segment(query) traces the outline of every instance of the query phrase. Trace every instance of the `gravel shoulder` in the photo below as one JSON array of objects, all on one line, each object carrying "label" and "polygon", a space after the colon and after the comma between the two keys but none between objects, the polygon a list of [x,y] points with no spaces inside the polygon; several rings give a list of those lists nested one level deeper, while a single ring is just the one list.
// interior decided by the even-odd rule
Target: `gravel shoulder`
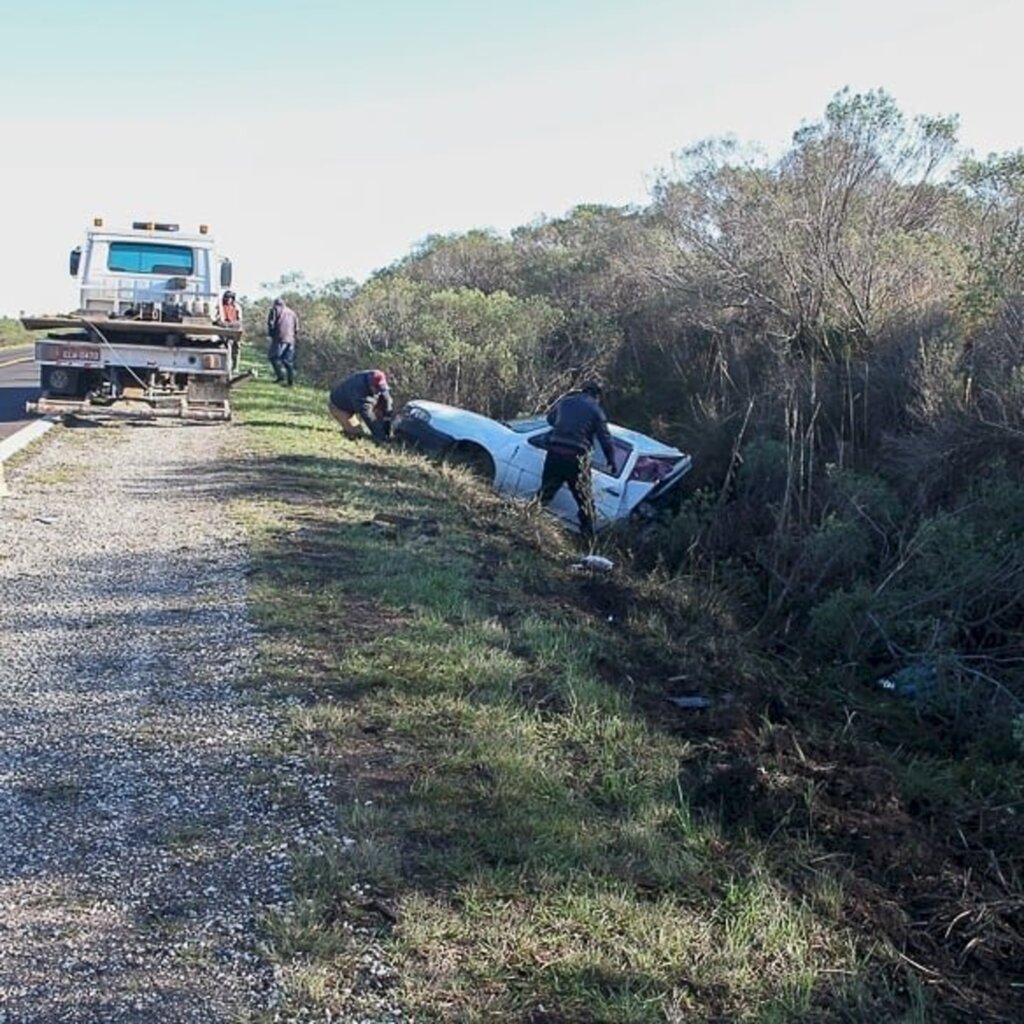
[{"label": "gravel shoulder", "polygon": [[230,426],[155,425],[56,431],[32,458],[6,474],[12,495],[0,499],[0,822],[0,1022],[232,1021],[272,1009],[281,997],[279,979],[259,948],[259,915],[288,901],[289,848],[331,832],[332,810],[326,786],[302,761],[274,753],[285,709],[263,702],[238,684],[257,670],[257,641],[246,611],[247,550],[227,511],[226,455],[234,443]]}]

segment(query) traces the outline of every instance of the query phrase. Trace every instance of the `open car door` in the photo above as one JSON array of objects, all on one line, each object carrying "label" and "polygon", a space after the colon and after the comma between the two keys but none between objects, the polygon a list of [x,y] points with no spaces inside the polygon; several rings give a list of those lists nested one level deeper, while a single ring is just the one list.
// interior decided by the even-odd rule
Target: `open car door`
[{"label": "open car door", "polygon": [[[616,465],[610,466],[596,441],[591,453],[591,478],[595,512],[595,527],[599,529],[620,517],[625,490],[624,483],[634,456],[632,446],[615,437]],[[551,429],[530,436],[517,456],[518,470],[517,493],[525,497],[537,494],[540,489],[547,444],[551,434]],[[562,486],[548,506],[551,511],[574,527],[578,526],[578,512],[575,500],[567,486]]]}]

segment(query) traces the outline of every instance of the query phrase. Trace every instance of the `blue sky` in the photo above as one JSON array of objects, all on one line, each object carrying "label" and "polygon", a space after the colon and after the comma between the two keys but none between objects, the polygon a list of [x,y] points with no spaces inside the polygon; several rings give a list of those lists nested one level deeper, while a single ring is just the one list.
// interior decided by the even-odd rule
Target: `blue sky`
[{"label": "blue sky", "polygon": [[121,0],[38,0],[1,15],[3,58],[0,62],[1,213],[8,244],[0,248],[0,314],[70,309],[75,299],[65,255],[95,214],[115,223],[143,217],[209,224],[236,266],[238,289],[251,294],[290,270],[317,280],[364,276],[400,257],[423,236],[486,227],[504,231],[543,215],[558,216],[580,202],[644,203],[652,180],[678,150],[708,136],[731,134],[777,153],[801,122],[818,118],[836,90],[886,88],[906,113],[959,113],[963,143],[982,154],[1024,145],[1017,114],[1020,8],[1007,0],[860,0],[717,0],[588,0],[476,0],[292,0],[144,3]]}]

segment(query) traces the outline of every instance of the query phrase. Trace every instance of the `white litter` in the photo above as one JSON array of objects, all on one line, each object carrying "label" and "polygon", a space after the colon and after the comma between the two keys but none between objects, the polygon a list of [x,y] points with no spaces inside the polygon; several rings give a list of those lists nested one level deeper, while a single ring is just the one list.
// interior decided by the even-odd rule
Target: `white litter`
[{"label": "white litter", "polygon": [[614,562],[606,557],[591,554],[583,557],[574,563],[574,567],[580,568],[593,569],[601,571],[611,571],[614,567]]}]

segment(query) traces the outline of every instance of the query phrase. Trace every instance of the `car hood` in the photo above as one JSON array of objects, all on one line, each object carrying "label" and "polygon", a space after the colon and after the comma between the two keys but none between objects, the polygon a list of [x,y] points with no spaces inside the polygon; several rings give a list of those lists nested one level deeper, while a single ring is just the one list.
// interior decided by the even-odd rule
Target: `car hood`
[{"label": "car hood", "polygon": [[428,400],[417,400],[410,401],[405,405],[420,408],[429,414],[432,422],[458,424],[467,428],[492,429],[498,426],[505,426],[492,418],[466,409]]},{"label": "car hood", "polygon": [[411,400],[404,408],[415,407],[429,414],[431,427],[455,440],[475,441],[486,446],[499,446],[513,436],[506,425],[494,419],[481,414],[442,403],[426,400]]}]

